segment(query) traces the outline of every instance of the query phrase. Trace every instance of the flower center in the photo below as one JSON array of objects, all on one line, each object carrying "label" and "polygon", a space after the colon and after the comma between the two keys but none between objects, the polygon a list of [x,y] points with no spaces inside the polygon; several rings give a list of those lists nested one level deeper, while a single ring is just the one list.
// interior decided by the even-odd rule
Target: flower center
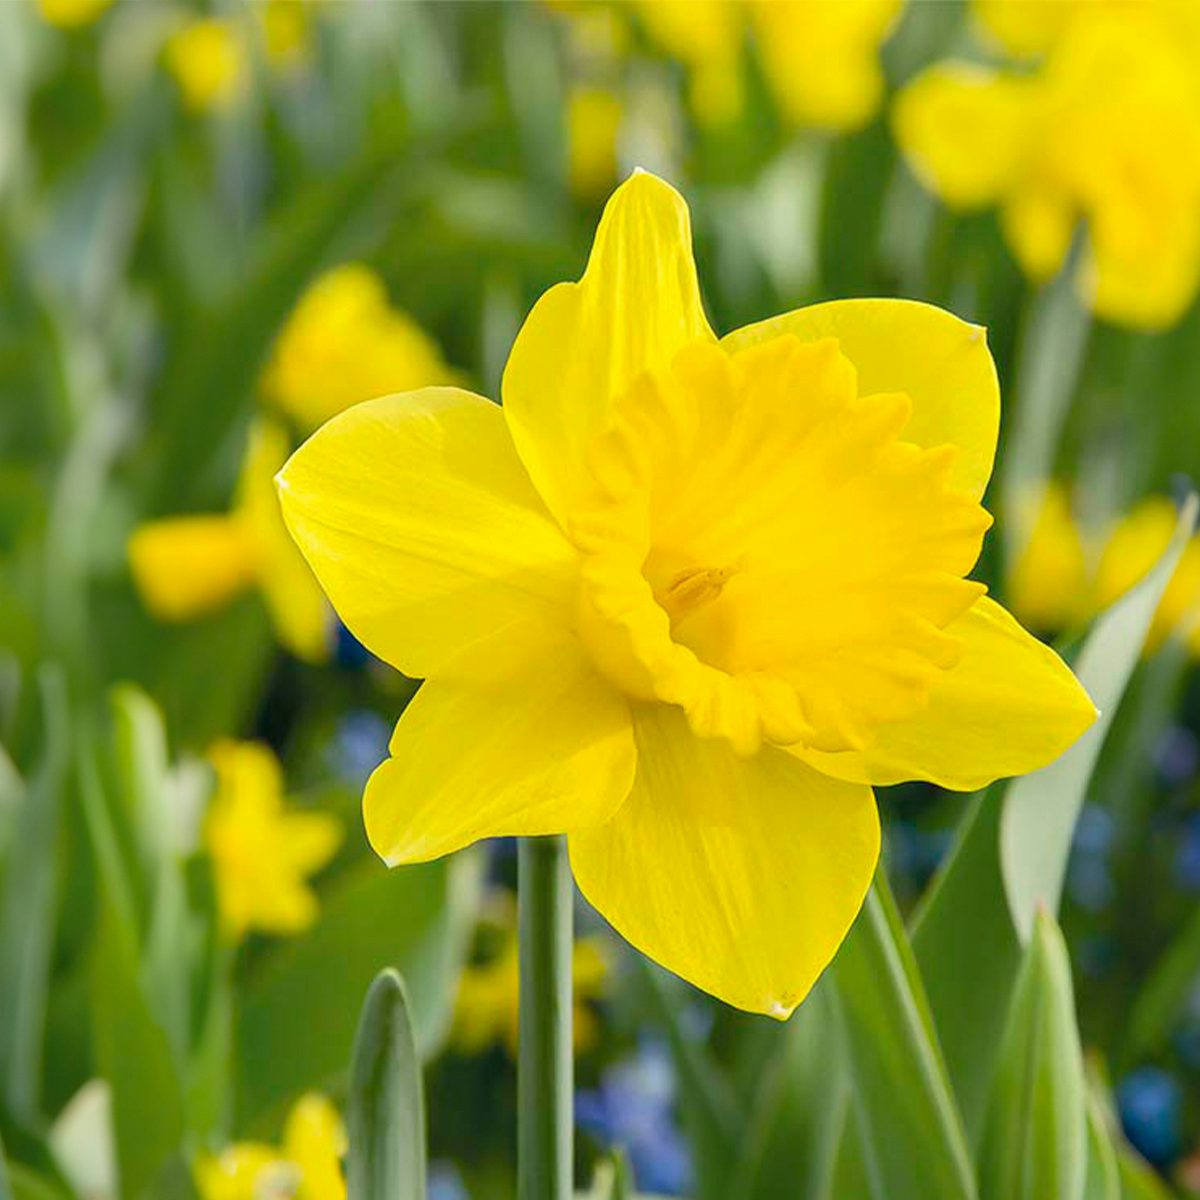
[{"label": "flower center", "polygon": [[590,446],[593,497],[574,514],[569,533],[583,555],[578,629],[598,668],[633,698],[680,705],[697,735],[726,737],[739,752],[752,753],[763,741],[832,751],[863,748],[880,725],[918,712],[939,673],[957,663],[962,646],[947,628],[984,590],[964,577],[975,562],[988,519],[976,503],[950,486],[951,448],[923,450],[899,437],[911,410],[904,395],[857,396],[856,372],[832,340],[809,344],[787,336],[732,355],[717,346],[700,343],[681,352],[667,371],[641,376],[615,405],[612,423]]}]

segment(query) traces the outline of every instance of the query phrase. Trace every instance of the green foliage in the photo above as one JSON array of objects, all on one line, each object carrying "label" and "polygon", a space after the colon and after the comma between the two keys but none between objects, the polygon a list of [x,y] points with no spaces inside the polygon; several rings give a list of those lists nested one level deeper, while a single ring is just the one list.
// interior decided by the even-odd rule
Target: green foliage
[{"label": "green foliage", "polygon": [[354,1045],[347,1110],[349,1145],[347,1181],[349,1193],[367,1200],[424,1200],[426,1193],[425,1114],[420,1065],[403,981],[396,972],[388,970],[376,977],[367,994]]}]

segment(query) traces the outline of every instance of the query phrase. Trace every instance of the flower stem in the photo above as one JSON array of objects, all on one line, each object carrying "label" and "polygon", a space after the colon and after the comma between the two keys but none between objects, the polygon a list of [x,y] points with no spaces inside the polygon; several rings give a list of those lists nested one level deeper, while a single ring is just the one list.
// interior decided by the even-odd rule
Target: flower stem
[{"label": "flower stem", "polygon": [[571,970],[572,940],[572,897],[565,839],[559,837],[521,838],[519,846],[519,958],[520,964],[518,1083],[518,1200],[569,1200],[573,1190],[572,995]]}]

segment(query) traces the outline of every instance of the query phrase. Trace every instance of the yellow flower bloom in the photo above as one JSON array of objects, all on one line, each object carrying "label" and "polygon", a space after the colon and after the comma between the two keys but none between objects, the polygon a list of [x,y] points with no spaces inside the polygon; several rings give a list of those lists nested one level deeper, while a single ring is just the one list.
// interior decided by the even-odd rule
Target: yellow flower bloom
[{"label": "yellow flower bloom", "polygon": [[688,70],[691,104],[700,120],[713,125],[737,118],[743,106],[742,49],[747,21],[753,31],[766,78],[785,117],[797,124],[838,131],[860,128],[877,112],[884,85],[878,53],[903,5],[903,0],[636,0],[635,9],[651,37]]},{"label": "yellow flower bloom", "polygon": [[351,263],[334,268],[316,280],[302,296],[279,337],[261,384],[264,396],[308,430],[355,403],[386,394],[455,381],[456,375],[445,363],[435,342],[406,314],[390,305],[383,280],[366,265]]},{"label": "yellow flower bloom", "polygon": [[302,660],[321,661],[329,652],[329,614],[322,593],[285,529],[272,479],[287,457],[289,443],[283,430],[275,423],[260,421],[251,432],[234,509],[227,515],[177,516],[149,522],[134,531],[127,548],[135,584],[147,608],[162,622],[186,622],[219,610],[244,591],[256,585],[261,591],[280,641]]},{"label": "yellow flower bloom", "polygon": [[583,199],[592,199],[603,195],[610,190],[617,178],[617,155],[618,137],[623,117],[623,106],[619,97],[608,88],[588,86],[572,88],[568,95],[566,114],[568,161],[568,177],[572,191]]},{"label": "yellow flower bloom", "polygon": [[178,84],[185,106],[194,113],[224,112],[235,106],[245,95],[249,81],[249,59],[245,41],[235,23],[227,19],[213,17],[197,19],[185,25],[172,35],[165,47],[165,65]]},{"label": "yellow flower bloom", "polygon": [[70,29],[79,28],[92,23],[111,5],[112,0],[37,0],[38,13],[44,21],[59,28]]},{"label": "yellow flower bloom", "polygon": [[345,622],[365,645],[410,676],[425,677],[363,799],[372,846],[391,864],[432,859],[488,835],[567,833],[574,876],[588,900],[637,948],[700,987],[743,1009],[786,1016],[825,968],[856,915],[876,867],[880,830],[871,785],[918,778],[965,790],[1049,763],[1093,722],[1095,709],[1065,665],[968,579],[990,519],[978,504],[992,467],[999,417],[998,385],[983,330],[926,304],[889,300],[839,301],[789,313],[716,339],[703,313],[684,200],[657,177],[638,172],[609,199],[583,279],[551,288],[531,310],[503,373],[503,409],[457,388],[436,388],[359,405],[329,422],[295,453],[279,477],[286,522]]},{"label": "yellow flower bloom", "polygon": [[[1143,579],[1165,552],[1176,527],[1178,514],[1174,504],[1164,497],[1152,497],[1142,502],[1114,525],[1103,548],[1097,568],[1094,589],[1096,611],[1108,607]],[[1146,651],[1154,651],[1171,635],[1183,633],[1194,653],[1200,654],[1200,536],[1189,542],[1159,604],[1146,643]]]},{"label": "yellow flower bloom", "polygon": [[305,881],[331,859],[342,837],[339,822],[327,813],[285,811],[282,768],[269,748],[259,743],[221,740],[208,753],[217,774],[217,788],[204,822],[204,841],[211,857],[220,911],[226,933],[236,942],[252,930],[278,934],[294,934],[310,926],[318,914],[317,898]]},{"label": "yellow flower bloom", "polygon": [[276,71],[292,70],[307,63],[312,53],[310,18],[308,8],[312,0],[266,0],[260,11],[264,50],[267,63]]},{"label": "yellow flower bloom", "polygon": [[[973,15],[986,37],[992,39],[1004,50],[1016,57],[1030,57],[1043,54],[1052,47],[1076,15],[1081,4],[1075,0],[972,0]],[[1082,4],[1096,3],[1098,0],[1082,0]]]},{"label": "yellow flower bloom", "polygon": [[863,127],[878,110],[884,91],[884,79],[879,59],[880,50],[902,8],[904,0],[750,0],[760,54],[767,79],[785,115],[796,124],[843,132]]},{"label": "yellow flower bloom", "polygon": [[1041,632],[1054,632],[1064,629],[1087,614],[1089,571],[1082,534],[1072,515],[1069,498],[1061,484],[1053,483],[1047,487],[1025,549],[1010,569],[1008,592],[1014,613],[1023,621]]},{"label": "yellow flower bloom", "polygon": [[201,1200],[263,1200],[275,1196],[286,1196],[298,1200],[345,1200],[346,1190],[340,1162],[346,1146],[345,1128],[335,1108],[325,1097],[312,1093],[302,1096],[290,1111],[285,1125],[283,1145],[279,1148],[255,1142],[234,1143],[218,1155],[201,1154],[195,1165],[195,1179]]},{"label": "yellow flower bloom", "polygon": [[[1008,72],[962,63],[938,63],[913,81],[897,99],[893,119],[898,140],[916,174],[951,207],[967,210],[998,205],[1006,237],[1027,275],[1045,280],[1062,266],[1076,225],[1085,221],[1089,243],[1078,281],[1086,302],[1103,318],[1136,327],[1159,328],[1175,322],[1200,286],[1200,73],[1200,20],[1183,5],[1159,3],[1063,5],[1066,16],[1047,33],[1014,38],[1019,45],[1046,44],[1046,59],[1034,74]],[[985,6],[991,22],[996,13],[1058,7],[1030,4]]]},{"label": "yellow flower bloom", "polygon": [[[500,951],[491,962],[468,967],[463,971],[456,1000],[450,1040],[464,1054],[479,1054],[501,1040],[515,1058],[518,1044],[519,964],[517,937],[510,931]],[[573,946],[572,969],[574,1006],[573,1035],[576,1051],[585,1051],[595,1044],[598,1034],[596,1018],[588,1002],[603,996],[608,966],[601,940],[593,937],[578,939]]]}]

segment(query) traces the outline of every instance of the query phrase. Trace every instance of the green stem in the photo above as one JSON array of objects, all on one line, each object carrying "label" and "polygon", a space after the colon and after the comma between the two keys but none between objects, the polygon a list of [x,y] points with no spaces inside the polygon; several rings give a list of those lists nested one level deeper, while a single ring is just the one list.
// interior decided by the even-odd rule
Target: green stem
[{"label": "green stem", "polygon": [[570,1200],[573,1188],[572,1001],[571,961],[572,949],[572,895],[565,840],[559,837],[522,838],[519,847],[519,943],[520,969],[518,1085],[518,1200]]}]

